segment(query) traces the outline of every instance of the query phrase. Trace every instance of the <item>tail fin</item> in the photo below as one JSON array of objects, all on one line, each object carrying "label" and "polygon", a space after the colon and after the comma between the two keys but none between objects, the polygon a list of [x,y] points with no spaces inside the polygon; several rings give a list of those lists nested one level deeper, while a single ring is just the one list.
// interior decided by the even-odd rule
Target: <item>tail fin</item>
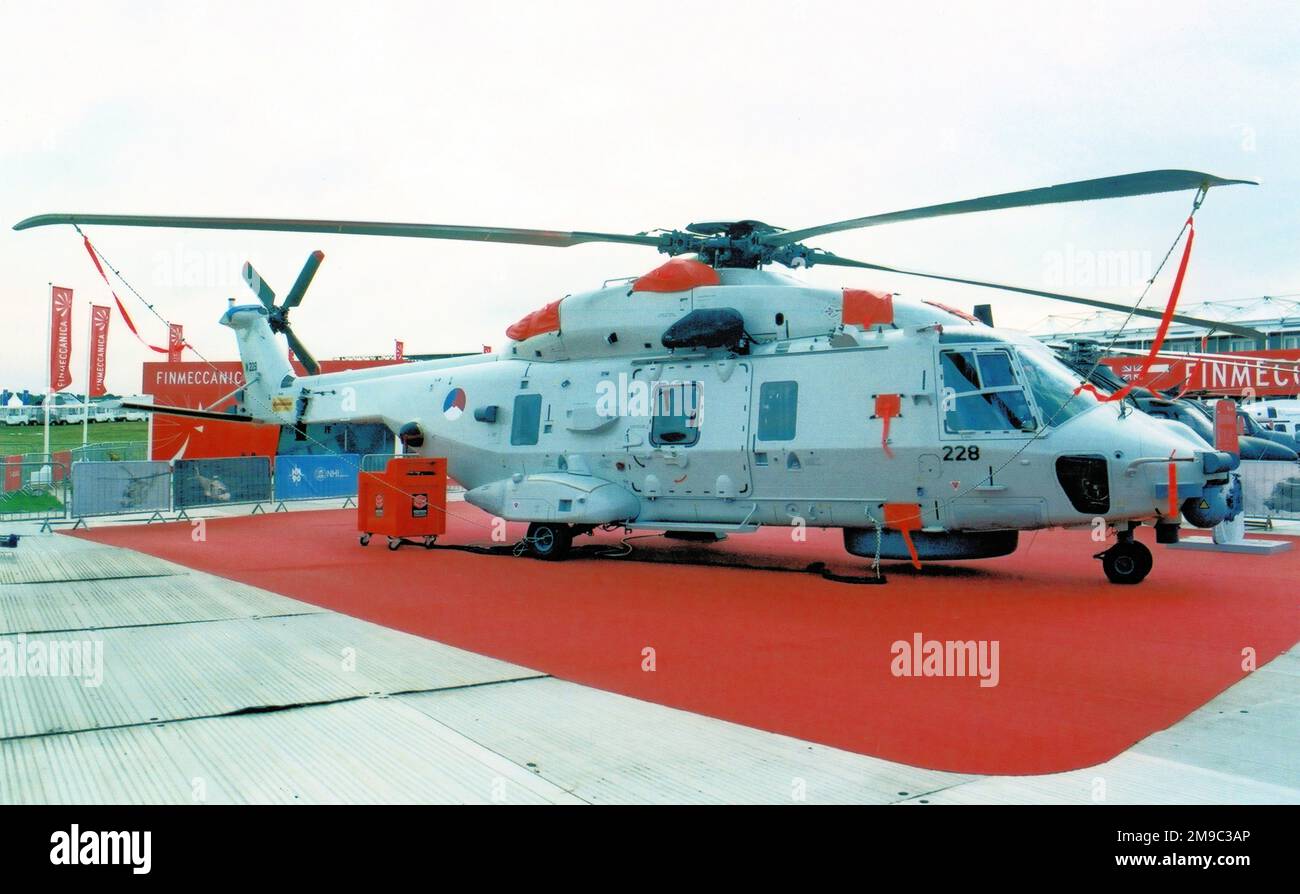
[{"label": "tail fin", "polygon": [[294,419],[294,392],[290,389],[293,379],[293,372],[288,360],[286,347],[275,335],[270,326],[267,309],[261,305],[244,305],[230,307],[219,322],[234,330],[245,377],[242,411],[257,419],[278,424],[292,423]]}]

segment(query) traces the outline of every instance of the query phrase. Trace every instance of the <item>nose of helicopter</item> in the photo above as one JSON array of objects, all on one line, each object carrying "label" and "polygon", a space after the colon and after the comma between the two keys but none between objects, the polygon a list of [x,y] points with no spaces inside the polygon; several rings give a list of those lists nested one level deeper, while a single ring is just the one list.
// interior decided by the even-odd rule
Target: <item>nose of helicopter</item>
[{"label": "nose of helicopter", "polygon": [[1180,516],[1197,527],[1209,528],[1233,516],[1239,501],[1239,488],[1230,475],[1240,464],[1237,455],[1215,449],[1191,429],[1180,423],[1153,418],[1134,411],[1124,418],[1112,454],[1112,480],[1118,483],[1113,511],[1129,516],[1154,510],[1168,522],[1176,522]]}]

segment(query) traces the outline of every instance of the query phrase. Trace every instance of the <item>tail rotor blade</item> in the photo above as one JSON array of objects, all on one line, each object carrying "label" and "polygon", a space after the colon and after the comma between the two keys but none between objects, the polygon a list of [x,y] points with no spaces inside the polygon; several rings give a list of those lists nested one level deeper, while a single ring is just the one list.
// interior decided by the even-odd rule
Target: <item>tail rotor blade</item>
[{"label": "tail rotor blade", "polygon": [[245,262],[242,269],[242,275],[245,282],[261,301],[268,310],[272,310],[274,306],[275,294],[272,288],[259,275],[249,262]]},{"label": "tail rotor blade", "polygon": [[319,365],[305,346],[296,336],[291,328],[286,325],[284,331],[291,349],[301,362],[309,375],[319,375]]},{"label": "tail rotor blade", "polygon": [[301,301],[324,257],[323,251],[316,250],[309,256],[300,273],[283,302],[283,306],[286,310],[297,306]]}]

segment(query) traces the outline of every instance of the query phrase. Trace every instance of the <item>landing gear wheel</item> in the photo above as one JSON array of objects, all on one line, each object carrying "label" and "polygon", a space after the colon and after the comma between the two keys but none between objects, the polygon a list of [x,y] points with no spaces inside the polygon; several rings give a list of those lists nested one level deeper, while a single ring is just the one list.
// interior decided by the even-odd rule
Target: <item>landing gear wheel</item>
[{"label": "landing gear wheel", "polygon": [[1111,583],[1130,585],[1140,583],[1153,568],[1153,558],[1149,549],[1142,543],[1135,541],[1117,543],[1100,555],[1105,575]]},{"label": "landing gear wheel", "polygon": [[359,542],[363,547],[368,545],[371,539],[371,533],[362,533],[359,538]]},{"label": "landing gear wheel", "polygon": [[433,549],[436,543],[437,536],[425,536],[423,539],[423,546],[427,549]]},{"label": "landing gear wheel", "polygon": [[528,529],[526,537],[527,548],[530,555],[538,559],[550,561],[558,561],[566,558],[572,545],[573,531],[569,526],[561,524],[543,523],[531,523]]},{"label": "landing gear wheel", "polygon": [[389,537],[387,543],[387,548],[391,551],[395,551],[399,549],[402,544],[401,538]]}]

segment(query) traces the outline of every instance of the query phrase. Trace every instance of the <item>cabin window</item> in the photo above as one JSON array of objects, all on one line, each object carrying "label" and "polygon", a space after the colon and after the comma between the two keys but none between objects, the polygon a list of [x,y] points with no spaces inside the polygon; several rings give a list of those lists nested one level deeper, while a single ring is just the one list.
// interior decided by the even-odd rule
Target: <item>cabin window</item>
[{"label": "cabin window", "polygon": [[1032,431],[1037,426],[1023,389],[1019,383],[1008,350],[969,350],[941,352],[945,430],[950,433],[1001,431]]},{"label": "cabin window", "polygon": [[541,414],[542,396],[538,394],[525,394],[516,396],[512,415],[511,444],[515,446],[529,446],[538,444]]},{"label": "cabin window", "polygon": [[793,440],[796,434],[797,414],[798,382],[793,381],[764,382],[760,388],[759,414],[757,439],[761,441],[784,441]]},{"label": "cabin window", "polygon": [[700,403],[702,391],[698,382],[664,382],[658,384],[654,391],[652,411],[654,415],[651,427],[650,441],[653,446],[691,446],[698,442],[702,417]]}]

